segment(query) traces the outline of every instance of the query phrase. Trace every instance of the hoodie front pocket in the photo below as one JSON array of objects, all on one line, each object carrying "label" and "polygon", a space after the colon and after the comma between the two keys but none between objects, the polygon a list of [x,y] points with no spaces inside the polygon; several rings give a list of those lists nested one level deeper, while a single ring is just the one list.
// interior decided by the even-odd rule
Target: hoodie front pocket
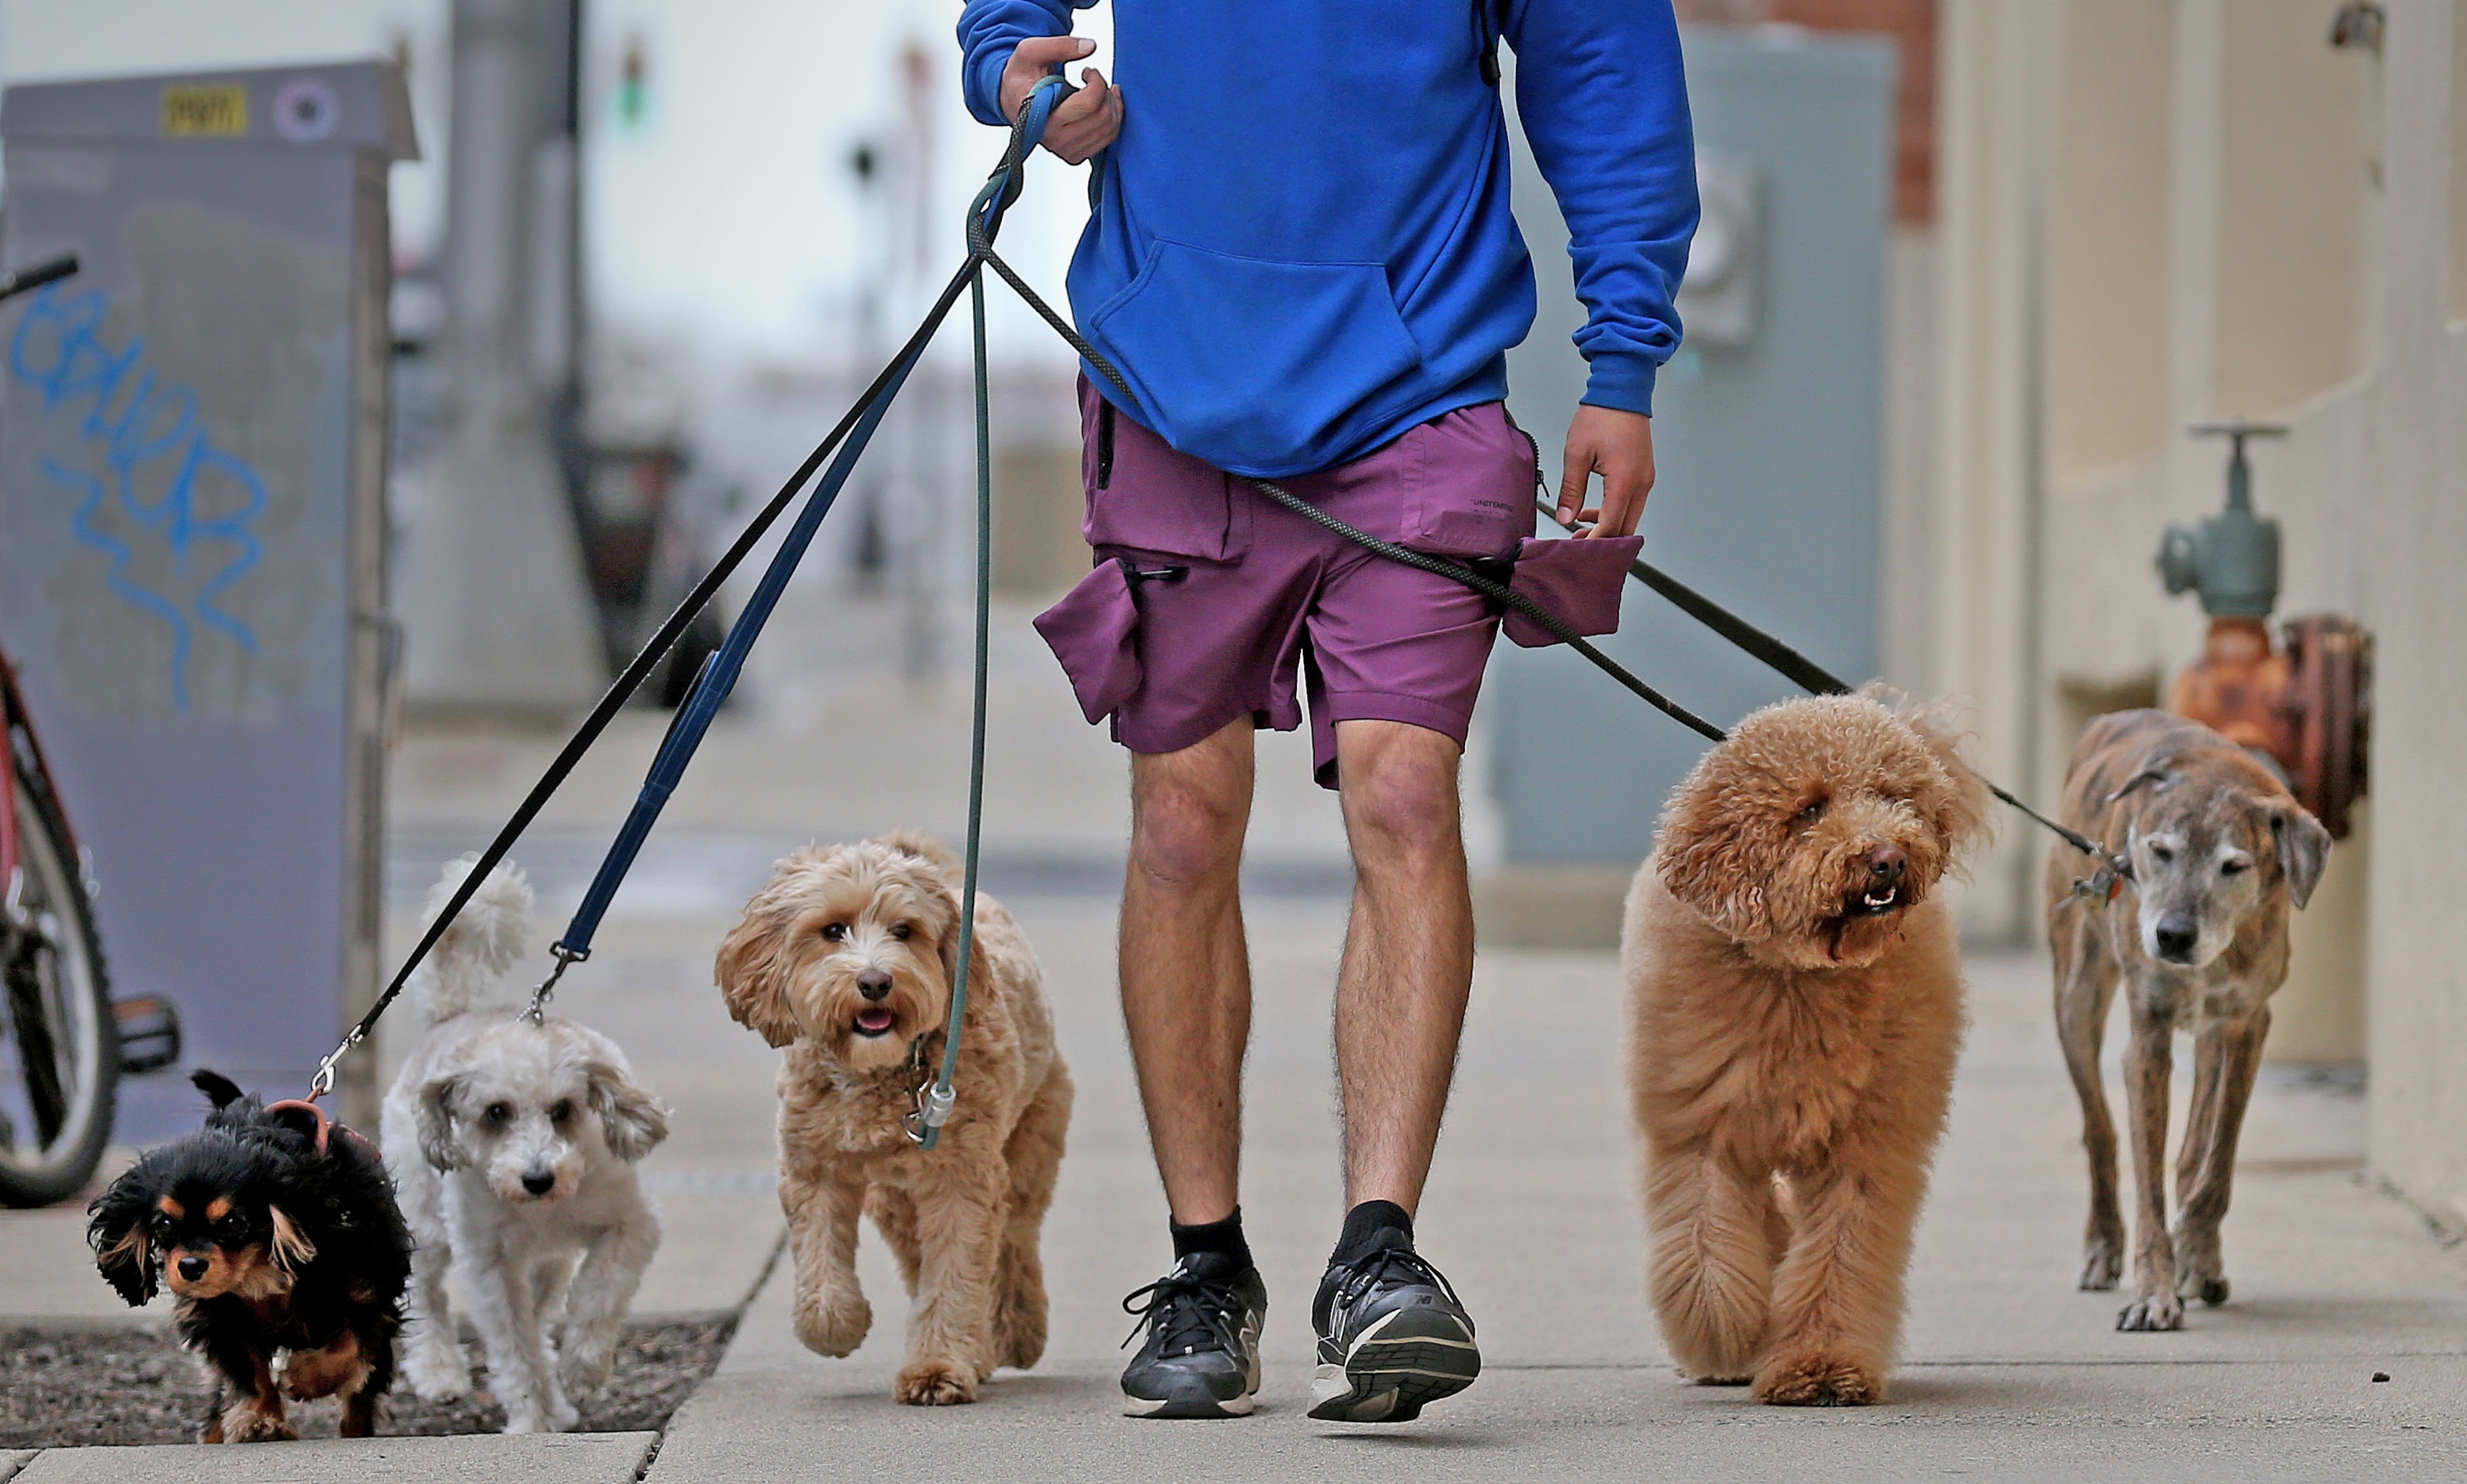
[{"label": "hoodie front pocket", "polygon": [[1399,316],[1383,264],[1372,263],[1293,263],[1237,257],[1159,239],[1138,278],[1090,316],[1089,331],[1115,351],[1122,371],[1173,446],[1222,468],[1260,468],[1292,458],[1420,365],[1420,353]]}]

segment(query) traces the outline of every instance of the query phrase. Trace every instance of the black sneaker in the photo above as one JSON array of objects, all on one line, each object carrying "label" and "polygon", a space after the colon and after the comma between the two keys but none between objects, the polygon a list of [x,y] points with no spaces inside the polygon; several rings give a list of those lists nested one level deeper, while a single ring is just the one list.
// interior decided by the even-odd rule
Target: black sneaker
[{"label": "black sneaker", "polygon": [[1232,1258],[1202,1251],[1183,1258],[1168,1275],[1125,1296],[1124,1311],[1143,1316],[1124,1344],[1145,1333],[1145,1339],[1121,1378],[1126,1416],[1187,1419],[1236,1417],[1252,1413],[1260,1380],[1258,1346],[1267,1306],[1265,1284],[1255,1266],[1234,1267]]},{"label": "black sneaker", "polygon": [[1363,1423],[1410,1421],[1429,1403],[1455,1394],[1471,1384],[1482,1369],[1474,1326],[1443,1276],[1412,1250],[1410,1238],[1400,1230],[1379,1232],[1378,1244],[1356,1261],[1328,1268],[1314,1303],[1313,1322],[1320,1338],[1309,1417],[1321,1420]]}]

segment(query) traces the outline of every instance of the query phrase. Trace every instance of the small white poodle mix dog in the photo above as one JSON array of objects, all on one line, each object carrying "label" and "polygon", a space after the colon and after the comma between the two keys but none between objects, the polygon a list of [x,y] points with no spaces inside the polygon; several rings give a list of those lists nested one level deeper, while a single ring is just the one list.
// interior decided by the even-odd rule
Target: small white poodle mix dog
[{"label": "small white poodle mix dog", "polygon": [[[505,981],[527,938],[533,893],[520,872],[502,864],[474,896],[411,983],[412,1002],[426,1028],[383,1104],[382,1150],[397,1179],[400,1206],[416,1240],[402,1367],[418,1395],[434,1401],[464,1394],[470,1380],[446,1288],[449,1273],[485,1344],[491,1389],[507,1409],[506,1432],[567,1431],[580,1420],[575,1402],[605,1381],[625,1313],[662,1235],[634,1168],[668,1133],[666,1109],[633,1082],[623,1053],[602,1034],[552,1015],[535,1026],[522,1015],[529,994]],[[477,857],[449,862],[427,905],[431,921]]]}]

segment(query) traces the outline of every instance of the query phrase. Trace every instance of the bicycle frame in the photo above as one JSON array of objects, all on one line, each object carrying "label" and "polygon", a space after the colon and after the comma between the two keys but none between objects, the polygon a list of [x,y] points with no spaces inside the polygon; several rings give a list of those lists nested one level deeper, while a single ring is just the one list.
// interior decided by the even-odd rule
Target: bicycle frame
[{"label": "bicycle frame", "polygon": [[[0,652],[0,748],[10,755],[0,759],[0,926],[9,925],[6,919],[16,911],[21,859],[14,795],[16,783],[14,760],[20,746],[25,763],[57,800],[61,796],[31,722],[16,677],[5,652]],[[81,857],[72,826],[63,817],[62,824],[69,833],[70,866],[74,871]]]},{"label": "bicycle frame", "polygon": [[0,655],[0,924],[14,915],[19,885],[19,861],[15,802],[14,740],[19,704],[13,674],[4,655]]},{"label": "bicycle frame", "polygon": [[[8,754],[0,757],[0,927],[14,915],[19,885],[20,848],[16,833],[14,753],[18,737],[22,734],[27,761],[56,800],[60,796],[32,727],[13,671],[4,651],[0,653],[0,751]],[[77,254],[66,254],[16,273],[0,275],[0,301],[74,275],[79,267]],[[79,857],[71,828],[69,844],[73,870]]]}]

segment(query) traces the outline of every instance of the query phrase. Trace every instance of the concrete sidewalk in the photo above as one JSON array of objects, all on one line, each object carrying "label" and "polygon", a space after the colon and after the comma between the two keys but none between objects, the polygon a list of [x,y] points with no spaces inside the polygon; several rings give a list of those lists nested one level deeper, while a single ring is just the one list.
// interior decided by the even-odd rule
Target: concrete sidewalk
[{"label": "concrete sidewalk", "polygon": [[877,1330],[854,1358],[827,1362],[802,1352],[789,1333],[784,1265],[752,1308],[720,1372],[672,1423],[651,1478],[682,1484],[774,1473],[817,1456],[856,1472],[1092,1480],[1339,1475],[1457,1477],[1901,1477],[1959,1472],[1998,1477],[2355,1478],[2456,1473],[2467,1461],[2453,1423],[2467,1383],[2467,1291],[2460,1264],[2412,1212],[2361,1183],[2361,1100],[2351,1091],[2274,1076],[2257,1098],[2227,1242],[2236,1300],[2164,1336],[2115,1333],[2116,1295],[2072,1291],[2084,1192],[2071,1103],[2048,1028],[2044,967],[2029,954],[1973,956],[1975,1029],[1914,1267],[1908,1358],[1889,1406],[1850,1413],[1757,1408],[1740,1391],[1690,1388],[1671,1377],[1643,1300],[1641,1237],[1616,1063],[1618,985],[1607,954],[1485,953],[1456,1100],[1421,1224],[1421,1246],[1450,1274],[1483,1328],[1484,1381],[1416,1423],[1389,1430],[1318,1425],[1301,1416],[1309,1364],[1308,1298],[1339,1215],[1327,1062],[1325,983],[1340,924],[1335,907],[1254,910],[1260,997],[1244,1211],[1273,1293],[1261,1414],[1245,1422],[1177,1426],[1118,1417],[1119,1295],[1154,1277],[1168,1260],[1125,1058],[1110,1012],[1101,904],[1022,903],[1049,969],[1081,1099],[1048,1243],[1054,1342],[1037,1372],[998,1377],[976,1407],[925,1413],[888,1400],[900,1347],[895,1278],[869,1237],[864,1268]]}]

